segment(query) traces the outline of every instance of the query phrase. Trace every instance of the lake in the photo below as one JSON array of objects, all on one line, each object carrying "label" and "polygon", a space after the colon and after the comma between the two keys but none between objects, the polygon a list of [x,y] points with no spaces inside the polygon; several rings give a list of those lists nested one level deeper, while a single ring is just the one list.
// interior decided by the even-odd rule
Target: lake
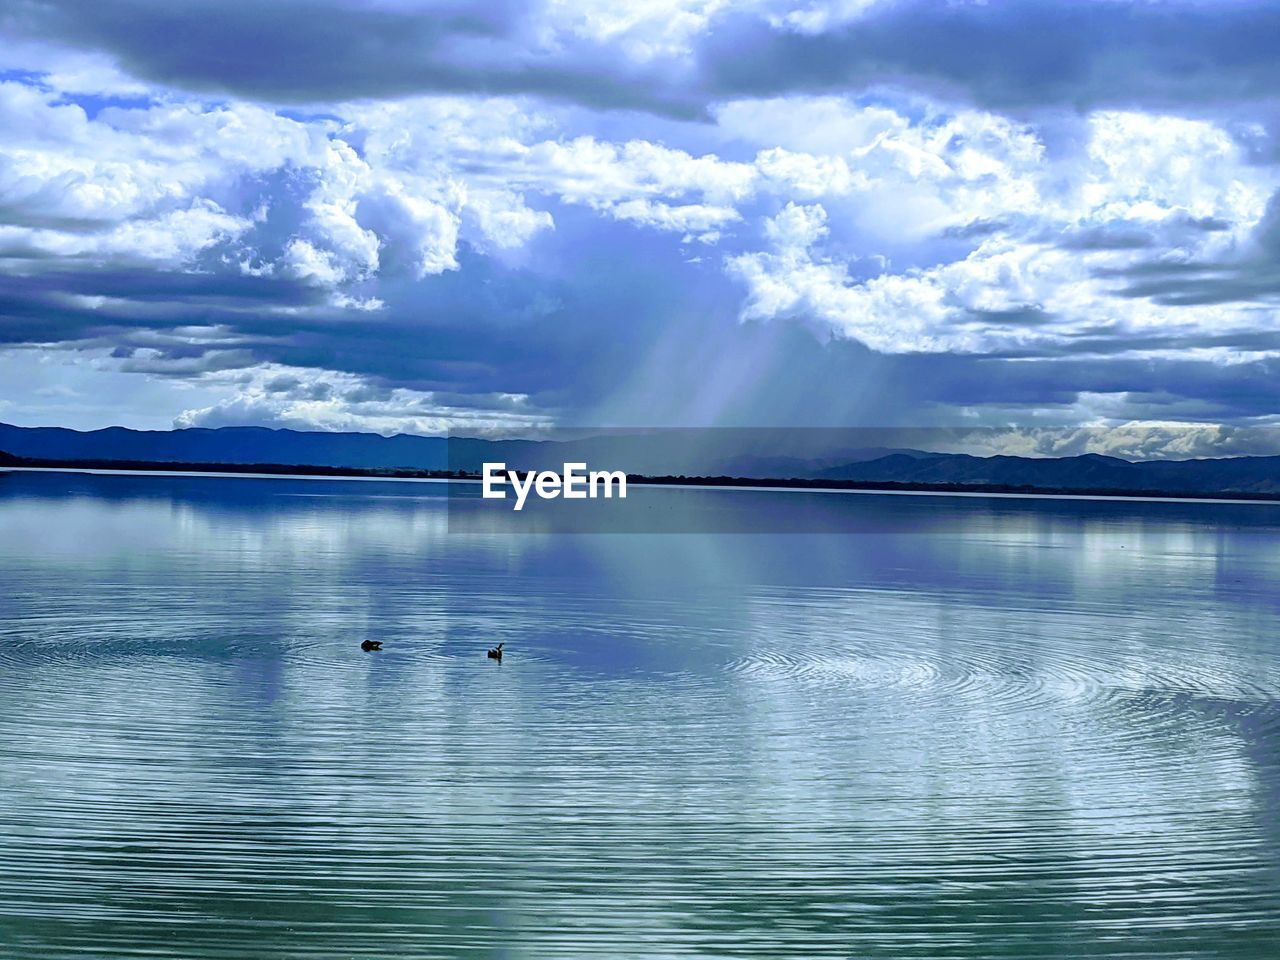
[{"label": "lake", "polygon": [[[602,533],[566,534],[499,511],[484,512],[448,484],[19,473],[0,474],[0,954],[8,960],[107,958],[589,958],[754,957],[867,958],[1206,957],[1275,959],[1280,942],[1280,504],[1151,503],[634,488],[628,503],[663,521]],[[484,653],[504,641],[503,663]]]}]

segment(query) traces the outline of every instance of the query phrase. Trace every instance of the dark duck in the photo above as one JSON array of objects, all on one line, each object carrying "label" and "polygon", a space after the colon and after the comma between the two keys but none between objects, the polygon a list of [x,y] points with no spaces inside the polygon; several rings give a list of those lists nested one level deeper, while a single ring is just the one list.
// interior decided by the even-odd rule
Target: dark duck
[{"label": "dark duck", "polygon": [[496,647],[492,648],[487,651],[487,657],[501,662],[503,655],[503,649],[504,643],[499,643]]},{"label": "dark duck", "polygon": [[375,651],[380,651],[382,648],[382,641],[366,640],[361,643],[361,649],[366,652]]}]

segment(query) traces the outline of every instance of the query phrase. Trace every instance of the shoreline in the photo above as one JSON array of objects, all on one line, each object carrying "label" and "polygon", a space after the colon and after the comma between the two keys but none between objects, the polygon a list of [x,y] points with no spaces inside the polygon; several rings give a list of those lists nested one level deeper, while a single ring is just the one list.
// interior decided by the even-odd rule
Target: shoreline
[{"label": "shoreline", "polygon": [[[1100,501],[1280,505],[1280,493],[1188,492],[1093,490],[1085,488],[1031,488],[976,484],[915,484],[903,482],[870,482],[792,478],[695,477],[627,475],[628,484],[690,490],[705,489],[745,492],[801,492],[837,494]],[[265,464],[149,463],[128,461],[41,461],[16,457],[18,463],[0,462],[0,472],[67,473],[106,476],[164,476],[200,478],[410,482],[414,483],[481,484],[481,476],[460,471],[368,470]]]}]

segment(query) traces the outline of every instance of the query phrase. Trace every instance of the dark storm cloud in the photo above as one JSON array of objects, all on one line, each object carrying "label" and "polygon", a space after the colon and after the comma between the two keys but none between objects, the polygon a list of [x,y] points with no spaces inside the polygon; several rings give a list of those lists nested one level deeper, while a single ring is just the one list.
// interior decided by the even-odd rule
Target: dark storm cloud
[{"label": "dark storm cloud", "polygon": [[[267,310],[310,306],[318,311],[323,303],[320,292],[292,281],[217,273],[179,273],[167,271],[59,261],[49,266],[26,264],[24,273],[6,275],[0,291],[0,346],[40,343],[63,344],[92,341],[151,346],[135,339],[148,331],[171,330],[178,327],[259,326]],[[276,318],[276,335],[285,333]]]},{"label": "dark storm cloud", "polygon": [[181,302],[191,304],[223,302],[229,306],[244,302],[297,306],[320,304],[324,298],[320,291],[294,280],[238,274],[227,271],[176,272],[157,269],[104,266],[64,259],[24,274],[7,273],[4,284],[6,294],[59,291],[65,294],[123,298],[135,301]]},{"label": "dark storm cloud", "polygon": [[883,358],[897,369],[894,375],[922,385],[916,399],[937,405],[939,415],[952,414],[955,407],[993,405],[1026,410],[1038,408],[1052,415],[1052,407],[1076,403],[1084,394],[1125,395],[1124,416],[1160,418],[1168,408],[1178,407],[1178,418],[1236,420],[1272,414],[1280,405],[1280,359],[1261,359],[1241,364],[1221,365],[1180,358],[1116,358],[1102,364],[1093,359],[1067,357],[1030,361],[983,357],[916,356]]},{"label": "dark storm cloud", "polygon": [[253,365],[255,359],[248,351],[236,350],[232,351],[204,350],[193,356],[182,356],[183,350],[179,347],[168,356],[131,355],[124,359],[119,368],[122,372],[143,373],[152,376],[186,379],[200,375],[228,370],[239,370]]},{"label": "dark storm cloud", "polygon": [[1070,228],[1057,234],[1042,232],[1038,238],[1045,242],[1052,242],[1064,249],[1088,252],[1140,250],[1160,247],[1173,248],[1195,244],[1206,234],[1227,231],[1233,225],[1226,220],[1210,217],[1192,217],[1184,213],[1175,213],[1158,222],[1129,220],[1116,220],[1092,226]]},{"label": "dark storm cloud", "polygon": [[1115,293],[1123,297],[1149,299],[1158,304],[1174,307],[1236,303],[1280,303],[1280,191],[1271,198],[1263,216],[1242,248],[1232,258],[1212,261],[1149,260],[1126,268],[1098,271],[1099,277],[1123,281]]},{"label": "dark storm cloud", "polygon": [[394,7],[333,0],[276,0],[270,3],[233,3],[216,0],[19,0],[0,19],[0,30],[108,52],[138,77],[179,88],[217,91],[276,102],[304,103],[420,93],[527,94],[608,109],[636,109],[696,118],[717,100],[809,92],[849,92],[885,83],[964,97],[996,108],[1201,105],[1273,100],[1280,80],[1280,60],[1274,56],[1275,37],[1280,36],[1280,4],[1266,0],[1167,0],[1094,0],[1066,3],[1020,0],[992,3],[913,0],[880,3],[852,22],[812,33],[771,24],[754,11],[730,8],[714,15],[688,58],[670,54],[640,66],[614,45],[561,32],[549,41],[544,5],[510,0]]},{"label": "dark storm cloud", "polygon": [[726,25],[709,37],[699,55],[708,91],[718,97],[768,96],[801,91],[830,93],[890,82],[969,98],[996,108],[1129,106],[1154,107],[1273,99],[1280,84],[1280,58],[1275,57],[1275,38],[1280,35],[1280,3],[1233,0],[1210,2],[1123,0],[1065,3],[1019,0],[996,3],[910,1],[882,3],[854,22],[820,34],[797,33],[745,18]]},{"label": "dark storm cloud", "polygon": [[[931,426],[972,423],[961,411],[985,408],[1004,412],[1005,422],[1025,424],[1034,418],[1079,417],[1072,407],[1089,395],[1109,396],[1118,416],[1234,421],[1272,414],[1280,405],[1280,360],[1265,359],[1228,366],[1175,357],[1113,357],[1104,361],[1065,353],[1035,359],[941,354],[879,354],[852,340],[820,341],[802,327],[779,324],[749,324],[717,329],[711,324],[691,331],[663,357],[663,379],[643,378],[622,398],[620,405],[645,412],[629,420],[638,426],[687,423],[691,410],[721,410],[717,424],[733,426]],[[711,399],[707,395],[717,383],[732,383],[730,391]],[[699,340],[715,345],[700,350]]]},{"label": "dark storm cloud", "polygon": [[1120,296],[1149,299],[1158,304],[1172,307],[1280,300],[1280,264],[1260,262],[1237,265],[1191,263],[1167,266],[1141,274],[1133,270],[1123,272],[1130,278],[1143,277],[1116,291]]},{"label": "dark storm cloud", "polygon": [[[532,409],[554,411],[562,423],[619,422],[619,417],[640,425],[727,423],[746,426],[929,423],[947,421],[963,405],[1064,409],[1086,393],[1127,394],[1131,408],[1189,411],[1188,416],[1251,417],[1280,407],[1280,364],[1269,361],[1226,367],[1195,361],[1133,359],[1132,351],[1222,347],[1250,350],[1280,350],[1280,336],[1263,328],[1226,334],[1199,331],[1138,336],[1105,326],[1065,341],[1038,338],[1032,350],[1000,356],[882,355],[850,340],[826,340],[802,325],[739,323],[734,288],[715,264],[692,264],[664,237],[602,222],[590,212],[557,207],[557,230],[542,241],[539,272],[507,267],[462,246],[459,270],[422,280],[381,281],[377,291],[387,309],[370,312],[332,308],[317,289],[295,281],[218,272],[182,273],[135,268],[51,269],[9,277],[0,293],[0,344],[41,343],[112,351],[122,369],[173,380],[274,364],[354,374],[366,380],[369,397],[343,396],[346,401],[384,398],[393,387],[433,392],[452,408],[499,410],[514,404],[498,395],[528,394]],[[983,323],[1043,329],[1053,318],[1034,306],[969,318]],[[314,399],[309,390],[327,389],[287,375],[266,383],[267,392]]]},{"label": "dark storm cloud", "polygon": [[[460,269],[422,280],[379,280],[376,290],[386,309],[365,311],[330,306],[324,291],[297,281],[240,275],[230,268],[189,273],[68,263],[46,269],[27,263],[23,275],[9,275],[0,289],[0,346],[39,344],[108,350],[131,371],[175,378],[270,363],[353,374],[381,387],[445,393],[454,407],[485,407],[498,394],[529,394],[539,407],[584,412],[600,402],[669,323],[682,317],[714,318],[719,329],[736,327],[736,300],[715,266],[692,267],[668,238],[601,221],[590,211],[557,208],[557,231],[547,239],[543,272],[506,267],[463,246],[459,250]],[[625,272],[615,270],[621,260],[633,265]]]},{"label": "dark storm cloud", "polygon": [[[506,263],[460,244],[457,269],[419,279],[414,244],[381,225],[378,275],[340,284],[341,293],[386,304],[373,312],[339,308],[334,290],[283,277],[284,252],[295,237],[310,237],[311,197],[324,175],[289,169],[248,181],[218,200],[232,213],[255,221],[253,232],[201,255],[191,270],[153,269],[44,254],[19,232],[0,253],[0,346],[40,344],[108,352],[119,370],[191,382],[272,364],[354,375],[364,383],[340,395],[347,402],[386,401],[397,387],[428,392],[453,409],[502,410],[521,401],[567,424],[627,419],[638,424],[879,425],[957,416],[960,408],[1067,410],[1094,393],[1117,400],[1112,410],[1186,417],[1248,418],[1280,410],[1280,363],[1269,360],[1227,365],[1168,356],[1189,349],[1280,350],[1268,304],[1280,300],[1280,214],[1276,200],[1247,246],[1217,262],[1172,262],[1170,256],[1234,225],[1189,215],[1053,225],[1034,213],[966,209],[970,221],[896,257],[898,269],[944,261],[944,252],[1001,235],[1082,252],[1114,251],[1150,261],[1105,274],[1113,293],[1170,307],[1225,303],[1259,305],[1253,329],[1222,333],[1202,325],[1135,332],[1120,322],[1081,331],[1037,303],[980,313],[950,302],[953,323],[1025,338],[1026,347],[986,356],[879,354],[851,340],[827,339],[828,320],[740,324],[741,286],[724,276],[723,257],[743,252],[736,237],[694,254],[668,236],[610,221],[595,211],[539,198],[556,223]],[[1219,118],[1274,107],[1280,76],[1273,38],[1280,35],[1280,3],[1010,2],[999,3],[883,2],[852,24],[812,36],[772,26],[741,10],[719,13],[685,64],[661,57],[640,68],[614,48],[571,36],[541,47],[538,8],[513,1],[417,8],[307,0],[266,4],[140,0],[25,0],[0,7],[0,31],[108,52],[130,73],[169,86],[293,104],[430,92],[530,95],[610,108],[699,117],[712,102],[734,97],[856,91],[882,83],[935,92],[998,108],[1186,105]],[[619,141],[689,128],[699,151],[724,152],[713,128],[627,112],[605,114],[570,109],[585,130]],[[77,234],[104,231],[100,221],[51,217],[50,203],[0,206],[0,222]],[[267,395],[324,401],[336,387],[291,374],[264,382]],[[1085,134],[1080,121],[1045,133],[1046,150],[1078,149]],[[770,201],[740,207],[748,225],[769,214]],[[245,276],[238,265],[245,260],[277,276]],[[371,227],[372,204],[364,199],[357,225]]]},{"label": "dark storm cloud", "polygon": [[668,82],[669,67],[632,71],[614,52],[589,44],[563,40],[542,47],[534,23],[541,5],[512,0],[468,4],[449,2],[398,8],[337,0],[275,0],[269,3],[239,3],[217,0],[30,0],[14,5],[0,26],[14,33],[110,52],[129,71],[147,80],[186,89],[225,92],[254,99],[299,103],[398,96],[417,93],[526,94],[575,102],[598,108],[642,109],[687,116],[699,115],[701,108]]}]

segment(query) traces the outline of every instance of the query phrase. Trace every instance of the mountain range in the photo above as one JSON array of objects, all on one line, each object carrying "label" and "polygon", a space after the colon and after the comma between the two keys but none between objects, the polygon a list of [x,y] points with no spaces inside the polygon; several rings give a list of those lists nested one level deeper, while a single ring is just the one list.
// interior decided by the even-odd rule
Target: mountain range
[{"label": "mountain range", "polygon": [[14,426],[0,423],[0,450],[16,457],[60,461],[77,460],[245,465],[272,464],[365,470],[480,471],[484,462],[503,462],[520,469],[558,469],[566,462],[580,461],[638,474],[724,475],[751,477],[816,477],[818,470],[898,453],[913,455],[914,451],[841,443],[845,432],[718,429],[681,429],[564,435],[551,440],[458,438],[301,431],[255,427],[192,428],[167,431],[142,431],[119,427],[84,432],[63,428]]},{"label": "mountain range", "polygon": [[847,447],[801,455],[767,453],[768,445],[778,443],[776,432],[658,431],[585,436],[562,440],[503,440],[292,431],[252,427],[142,431],[116,427],[86,432],[57,428],[29,428],[0,424],[0,465],[22,461],[163,464],[277,465],[360,471],[479,471],[485,462],[503,462],[515,469],[558,469],[565,462],[584,461],[594,468],[619,469],[642,475],[797,480],[814,483],[1126,492],[1280,495],[1280,457],[1240,457],[1186,460],[1133,461],[1093,454],[1055,458],[971,455],[876,447]]}]

